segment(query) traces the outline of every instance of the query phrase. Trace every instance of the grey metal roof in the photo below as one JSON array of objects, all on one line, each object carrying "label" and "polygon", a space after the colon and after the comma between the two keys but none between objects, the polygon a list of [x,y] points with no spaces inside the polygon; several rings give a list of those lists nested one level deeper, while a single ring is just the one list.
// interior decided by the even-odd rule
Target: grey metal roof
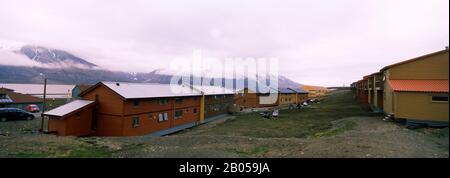
[{"label": "grey metal roof", "polygon": [[200,91],[204,92],[204,95],[229,95],[234,94],[236,93],[232,90],[223,87],[217,86],[204,85],[200,86],[192,86],[196,89]]},{"label": "grey metal roof", "polygon": [[60,116],[60,117],[71,113],[92,103],[94,103],[94,101],[84,100],[75,100],[66,104],[51,110],[44,113],[44,115]]},{"label": "grey metal roof", "polygon": [[288,88],[278,88],[279,93],[297,93],[295,91]]},{"label": "grey metal roof", "polygon": [[[258,87],[257,85],[256,89],[248,88],[247,88],[249,93],[265,94],[274,93],[278,93],[278,90],[271,87]],[[243,89],[241,89],[240,91],[241,93]]]},{"label": "grey metal roof", "polygon": [[289,89],[294,91],[298,93],[308,94],[308,92],[300,88],[289,88]]},{"label": "grey metal roof", "polygon": [[120,95],[126,99],[150,98],[169,97],[192,96],[200,96],[201,92],[190,87],[185,85],[175,85],[163,84],[141,83],[134,83],[112,82],[101,82],[106,86]]}]

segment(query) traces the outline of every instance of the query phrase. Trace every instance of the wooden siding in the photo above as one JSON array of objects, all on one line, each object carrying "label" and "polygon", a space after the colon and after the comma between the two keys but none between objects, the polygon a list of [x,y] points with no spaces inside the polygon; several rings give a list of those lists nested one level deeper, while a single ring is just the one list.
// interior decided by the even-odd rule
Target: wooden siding
[{"label": "wooden siding", "polygon": [[[449,121],[449,106],[448,102],[431,102],[431,96],[436,95],[444,95],[442,94],[432,93],[408,92],[396,92],[396,98],[395,105],[396,103],[395,117],[398,118],[417,120],[430,121]],[[444,94],[445,95],[449,96],[448,94]]]}]

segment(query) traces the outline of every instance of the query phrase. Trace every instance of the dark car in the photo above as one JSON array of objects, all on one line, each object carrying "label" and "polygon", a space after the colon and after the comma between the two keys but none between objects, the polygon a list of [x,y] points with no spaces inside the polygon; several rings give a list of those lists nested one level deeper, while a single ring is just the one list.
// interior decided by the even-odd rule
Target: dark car
[{"label": "dark car", "polygon": [[14,108],[0,108],[0,121],[3,122],[10,120],[30,120],[34,119],[34,115],[30,113],[20,109]]}]

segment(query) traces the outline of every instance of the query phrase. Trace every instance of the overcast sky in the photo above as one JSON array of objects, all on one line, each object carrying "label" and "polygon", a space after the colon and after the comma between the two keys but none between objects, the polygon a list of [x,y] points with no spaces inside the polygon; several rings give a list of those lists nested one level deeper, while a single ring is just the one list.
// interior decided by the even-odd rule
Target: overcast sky
[{"label": "overcast sky", "polygon": [[219,1],[205,0],[161,0],[157,1],[143,0],[36,0],[0,0],[0,41],[11,41],[44,46],[66,50],[106,68],[118,70],[148,72],[158,68],[167,68],[170,60],[179,57],[191,56],[194,50],[202,50],[205,56],[218,57],[274,57],[280,60],[280,74],[301,83],[307,84],[332,86],[348,84],[389,64],[443,49],[449,44],[449,0],[331,0],[327,1],[307,0],[284,1],[274,0],[269,1],[255,0],[223,0]]}]

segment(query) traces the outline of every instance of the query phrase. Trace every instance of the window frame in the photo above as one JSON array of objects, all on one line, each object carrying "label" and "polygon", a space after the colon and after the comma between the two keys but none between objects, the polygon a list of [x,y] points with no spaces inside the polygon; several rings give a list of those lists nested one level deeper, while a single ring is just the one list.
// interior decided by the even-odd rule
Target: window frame
[{"label": "window frame", "polygon": [[[158,113],[158,122],[164,122],[169,120],[168,117],[168,112],[160,112],[162,113]],[[162,119],[161,121],[161,117],[162,115]]]},{"label": "window frame", "polygon": [[133,100],[132,103],[133,107],[135,108],[140,106],[140,101],[138,100]]},{"label": "window frame", "polygon": [[[183,110],[175,110],[174,113],[174,119],[182,119],[183,117]],[[182,115],[177,116],[177,113],[180,114]]]},{"label": "window frame", "polygon": [[136,116],[137,117],[132,117],[132,127],[135,128],[136,128],[140,127],[140,117]]},{"label": "window frame", "polygon": [[175,98],[174,99],[175,103],[183,103],[183,98],[179,97]]},{"label": "window frame", "polygon": [[[447,95],[431,95],[431,102],[434,103],[448,103],[449,101],[449,96]],[[443,98],[444,97],[448,99],[445,101],[436,100],[432,99],[435,97],[439,97]]]},{"label": "window frame", "polygon": [[[168,99],[166,98],[162,98],[158,99],[159,106],[160,105],[167,105],[168,103]],[[162,102],[163,101],[165,102]]]}]

